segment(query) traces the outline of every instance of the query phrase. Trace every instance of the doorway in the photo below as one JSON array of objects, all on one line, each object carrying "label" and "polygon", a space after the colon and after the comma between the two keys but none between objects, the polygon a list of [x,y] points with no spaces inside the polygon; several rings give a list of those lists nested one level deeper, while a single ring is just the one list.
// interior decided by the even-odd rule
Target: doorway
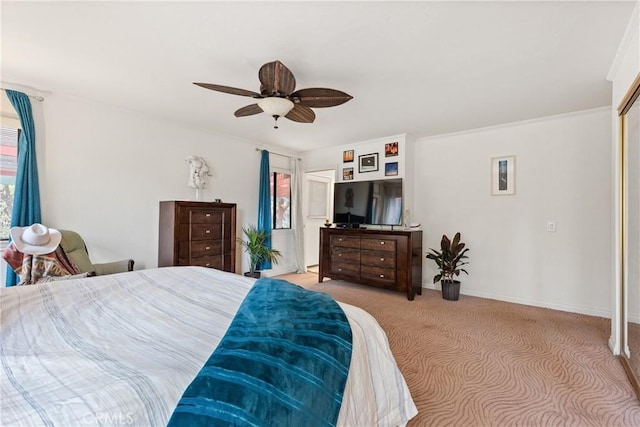
[{"label": "doorway", "polygon": [[324,226],[326,219],[333,223],[333,191],[336,171],[333,168],[328,170],[313,171],[305,173],[305,179],[303,184],[306,190],[304,193],[303,204],[305,259],[305,264],[310,272],[317,272],[317,267],[319,260],[319,229]]}]

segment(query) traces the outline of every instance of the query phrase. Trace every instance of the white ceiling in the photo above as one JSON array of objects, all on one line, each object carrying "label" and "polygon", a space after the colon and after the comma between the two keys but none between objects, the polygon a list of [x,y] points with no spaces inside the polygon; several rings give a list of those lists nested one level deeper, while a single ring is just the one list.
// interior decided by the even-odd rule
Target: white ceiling
[{"label": "white ceiling", "polygon": [[[552,1],[294,2],[87,2],[1,2],[1,79],[57,93],[95,100],[198,128],[227,134],[296,151],[302,151],[408,133],[418,138],[610,105],[611,89],[606,76],[633,9],[634,1]],[[262,64],[279,59],[296,75],[297,88],[325,87],[343,90],[355,98],[338,107],[316,109],[316,123],[303,125],[281,118],[279,130],[272,129],[273,120],[265,114],[235,119],[233,111],[255,101],[250,98],[210,91],[191,84],[195,81],[213,83],[259,91],[257,72]]]}]

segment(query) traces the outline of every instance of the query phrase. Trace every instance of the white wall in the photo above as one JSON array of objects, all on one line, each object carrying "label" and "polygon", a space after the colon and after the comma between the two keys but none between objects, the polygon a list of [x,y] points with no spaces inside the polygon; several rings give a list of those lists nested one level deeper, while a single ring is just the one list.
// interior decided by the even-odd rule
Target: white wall
[{"label": "white wall", "polygon": [[[237,205],[239,237],[242,225],[256,222],[260,157],[256,144],[225,135],[208,133],[105,105],[53,94],[40,104],[34,104],[34,115],[38,124],[36,130],[43,223],[52,227],[77,230],[85,239],[93,262],[102,262],[131,257],[136,261],[136,269],[157,267],[158,231],[158,203],[162,200],[195,200],[195,190],[187,186],[188,168],[185,158],[190,155],[201,155],[208,163],[212,173],[207,188],[201,192],[201,200],[212,201],[215,197]],[[270,274],[293,271],[291,233],[285,232],[278,234],[274,231],[273,244],[286,255]],[[271,166],[289,170],[288,159],[271,156]],[[237,271],[247,269],[248,263],[239,247]]]},{"label": "white wall", "polygon": [[[343,168],[354,168],[354,181],[390,178],[403,178],[404,182],[403,189],[403,209],[411,210],[413,206],[412,193],[413,189],[411,179],[406,179],[413,175],[413,138],[407,134],[401,134],[373,140],[356,142],[345,145],[307,152],[302,154],[304,171],[309,172],[324,170],[336,170],[336,181],[341,183],[343,176]],[[378,171],[359,173],[358,157],[365,154],[378,153]],[[385,157],[385,143],[398,142],[399,152],[397,156]],[[385,177],[385,166],[386,162],[398,162],[398,175]],[[343,163],[343,150],[354,150],[354,162]]]},{"label": "white wall", "polygon": [[[612,245],[612,222],[611,117],[609,108],[604,108],[431,138],[414,139],[407,134],[303,153],[305,170],[336,169],[338,180],[342,178],[342,150],[355,148],[356,156],[384,146],[384,141],[401,140],[400,153],[407,155],[402,168],[406,182],[414,187],[406,199],[412,204],[411,221],[422,224],[424,253],[430,247],[438,247],[442,234],[452,235],[459,230],[470,248],[469,276],[462,275],[462,294],[478,296],[606,317],[611,314],[610,280],[613,268],[610,253]],[[516,194],[512,196],[491,196],[491,157],[516,155]],[[423,287],[440,288],[432,283],[436,265],[425,258],[423,262]],[[555,221],[557,232],[547,232],[548,221]],[[380,157],[381,167],[385,160],[383,152]]]},{"label": "white wall", "polygon": [[[463,277],[462,293],[605,316],[610,313],[611,243],[611,160],[610,141],[611,117],[609,109],[585,112],[454,135],[415,141],[414,204],[411,221],[423,223],[425,248],[437,245],[441,234],[461,231],[471,250],[468,277]],[[202,195],[202,200],[220,199],[238,204],[238,227],[256,221],[259,161],[255,143],[197,130],[92,102],[52,94],[41,104],[34,105],[37,127],[43,221],[52,227],[75,229],[86,239],[93,261],[100,262],[129,257],[136,259],[136,269],[157,266],[158,201],[195,198],[194,190],[187,186],[188,167],[184,159],[193,154],[205,157],[214,175]],[[516,196],[490,196],[490,157],[516,154]],[[353,147],[358,152],[395,137],[303,154],[305,171],[342,168],[341,149]],[[270,274],[294,271],[292,234],[274,232],[274,245],[286,255]],[[429,286],[434,269],[424,260],[424,286]],[[288,160],[272,155],[272,166],[287,170]],[[548,219],[556,220],[559,231],[550,234],[545,229]],[[237,270],[246,269],[245,259]],[[386,161],[382,153],[380,167]]]},{"label": "white wall", "polygon": [[[425,252],[429,247],[438,247],[442,234],[452,235],[459,231],[470,249],[469,276],[461,275],[462,285],[460,293],[605,317],[611,313],[610,281],[612,272],[611,251],[612,214],[610,209],[612,188],[611,159],[611,118],[609,108],[604,108],[456,134],[417,140],[415,148],[415,187],[413,220],[423,224]],[[515,196],[491,196],[491,157],[515,155]],[[436,265],[425,259],[423,266],[423,285],[431,288]],[[553,220],[557,225],[557,232],[547,232],[547,222]]]}]

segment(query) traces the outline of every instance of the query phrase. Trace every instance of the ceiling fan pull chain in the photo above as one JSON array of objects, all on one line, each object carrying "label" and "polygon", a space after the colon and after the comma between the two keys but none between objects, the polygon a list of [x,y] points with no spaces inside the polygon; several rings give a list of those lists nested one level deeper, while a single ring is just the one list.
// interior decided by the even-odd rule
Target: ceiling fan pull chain
[{"label": "ceiling fan pull chain", "polygon": [[279,117],[279,115],[275,115],[273,116],[274,118],[274,129],[278,129],[278,125],[277,121]]}]

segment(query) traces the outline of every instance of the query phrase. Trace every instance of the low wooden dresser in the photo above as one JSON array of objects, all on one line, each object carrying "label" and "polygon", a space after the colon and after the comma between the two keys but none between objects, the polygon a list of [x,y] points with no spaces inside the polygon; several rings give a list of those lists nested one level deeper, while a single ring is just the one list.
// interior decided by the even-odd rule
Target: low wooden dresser
[{"label": "low wooden dresser", "polygon": [[161,201],[159,215],[159,242],[158,267],[173,266],[202,266],[235,273],[236,263],[236,205],[229,203],[199,202],[190,201]]},{"label": "low wooden dresser", "polygon": [[319,283],[326,277],[395,290],[405,292],[409,300],[413,300],[416,293],[420,295],[422,291],[422,230],[384,230],[325,228],[320,228]]}]

